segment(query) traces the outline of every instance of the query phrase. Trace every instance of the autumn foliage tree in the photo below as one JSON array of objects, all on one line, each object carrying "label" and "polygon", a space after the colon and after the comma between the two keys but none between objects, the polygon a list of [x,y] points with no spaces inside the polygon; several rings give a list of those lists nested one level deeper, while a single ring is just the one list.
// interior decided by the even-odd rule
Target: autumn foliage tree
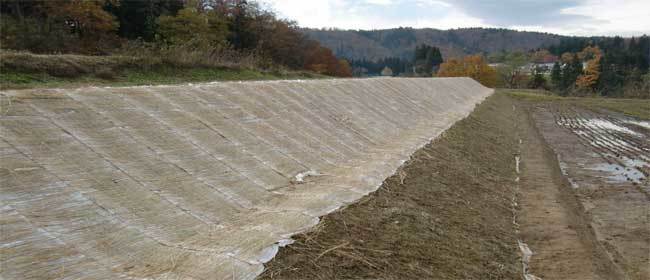
[{"label": "autumn foliage tree", "polygon": [[107,1],[97,0],[99,1],[85,0],[69,0],[61,3],[54,1],[45,2],[46,9],[49,16],[53,17],[59,20],[68,27],[73,34],[77,34],[82,38],[91,38],[99,36],[102,34],[112,32],[117,30],[118,24],[114,16],[107,12],[102,8]]},{"label": "autumn foliage tree", "polygon": [[552,63],[556,61],[557,61],[558,57],[557,57],[549,52],[549,51],[545,49],[541,49],[531,53],[530,58],[531,61],[535,63]]},{"label": "autumn foliage tree", "polygon": [[212,12],[204,13],[200,13],[195,7],[187,7],[177,12],[176,16],[166,15],[160,16],[157,20],[159,39],[168,44],[184,44],[192,41],[195,45],[212,46],[217,46],[222,45],[226,42],[227,32],[226,22]]},{"label": "autumn foliage tree", "polygon": [[600,77],[600,63],[602,56],[601,50],[597,47],[588,46],[584,50],[577,55],[581,60],[586,61],[586,66],[582,74],[578,76],[575,83],[578,88],[583,90],[594,91]]},{"label": "autumn foliage tree", "polygon": [[320,74],[343,77],[349,77],[353,75],[349,64],[346,60],[338,60],[334,55],[330,49],[321,46],[315,42],[311,42],[305,55],[305,63],[304,68]]},{"label": "autumn foliage tree", "polygon": [[0,6],[3,13],[2,18],[3,47],[22,49],[23,48],[40,51],[58,50],[62,52],[101,53],[106,44],[117,40],[115,33],[119,25],[114,16],[102,8],[109,2],[120,3],[116,0],[94,0],[36,1],[3,0]]},{"label": "autumn foliage tree", "polygon": [[349,62],[345,59],[339,59],[338,61],[338,65],[336,73],[336,76],[341,77],[352,77],[352,69]]},{"label": "autumn foliage tree", "polygon": [[528,58],[525,53],[521,52],[513,52],[506,54],[503,58],[503,62],[496,69],[500,84],[508,88],[519,88],[523,86],[526,79],[526,75],[523,70],[528,62]]},{"label": "autumn foliage tree", "polygon": [[462,59],[451,59],[441,64],[437,76],[440,77],[470,77],[487,87],[496,87],[497,75],[497,71],[488,65],[483,57],[479,55],[473,55],[471,56],[467,56]]},{"label": "autumn foliage tree", "polygon": [[167,58],[171,54],[182,59],[164,61],[184,66],[216,65],[225,57],[229,66],[237,65],[237,60],[246,67],[270,68],[307,69],[323,74],[337,76],[352,76],[349,62],[337,58],[332,51],[309,39],[301,32],[295,22],[279,18],[273,12],[263,8],[257,1],[239,0],[26,0],[0,0],[0,44],[3,49],[27,50],[38,53],[74,53],[100,55],[115,53],[126,55],[156,55]]}]

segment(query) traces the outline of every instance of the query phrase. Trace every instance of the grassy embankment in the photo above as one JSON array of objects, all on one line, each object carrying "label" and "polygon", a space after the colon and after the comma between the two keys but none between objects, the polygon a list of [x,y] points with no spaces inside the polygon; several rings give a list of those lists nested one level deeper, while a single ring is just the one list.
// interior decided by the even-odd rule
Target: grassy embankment
[{"label": "grassy embankment", "polygon": [[535,103],[555,103],[560,105],[577,106],[582,107],[596,111],[611,111],[621,113],[633,117],[646,120],[650,120],[650,100],[646,99],[632,99],[614,98],[592,97],[563,97],[542,91],[528,90],[499,90],[516,99]]},{"label": "grassy embankment", "polygon": [[231,80],[259,80],[320,78],[324,76],[308,72],[286,71],[281,70],[267,71],[259,70],[253,67],[246,67],[210,65],[201,65],[189,63],[180,64],[154,57],[112,56],[54,55],[38,55],[24,52],[0,51],[0,89],[12,89],[58,87],[101,86],[120,86],[182,83]]}]

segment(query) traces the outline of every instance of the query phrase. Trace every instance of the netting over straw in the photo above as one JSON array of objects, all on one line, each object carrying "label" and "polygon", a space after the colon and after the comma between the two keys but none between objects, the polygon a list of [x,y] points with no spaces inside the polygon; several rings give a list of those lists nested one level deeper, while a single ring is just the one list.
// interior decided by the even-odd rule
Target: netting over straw
[{"label": "netting over straw", "polygon": [[316,225],[318,218],[373,191],[416,150],[466,115],[492,91],[467,78],[429,79],[376,79],[251,82],[234,82],[173,86],[12,91],[1,92],[0,177],[2,181],[0,212],[2,231],[0,238],[1,277],[5,279],[40,279],[61,277],[103,279],[133,278],[250,279],[262,272],[264,262],[273,257],[279,245],[288,243],[291,235]]}]

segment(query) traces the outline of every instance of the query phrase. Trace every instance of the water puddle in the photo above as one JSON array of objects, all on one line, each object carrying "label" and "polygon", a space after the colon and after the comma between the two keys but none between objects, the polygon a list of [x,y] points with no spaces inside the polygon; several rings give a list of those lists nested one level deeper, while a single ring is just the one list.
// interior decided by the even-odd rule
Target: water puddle
[{"label": "water puddle", "polygon": [[632,120],[628,120],[624,123],[631,124],[645,128],[649,130],[650,130],[650,122],[646,121],[638,121]]},{"label": "water puddle", "polygon": [[568,170],[569,170],[568,164],[562,160],[561,156],[558,153],[556,156],[558,161],[561,172],[568,181],[570,183],[571,187],[575,189],[579,187],[579,186],[572,178],[569,174]]},{"label": "water puddle", "polygon": [[[635,136],[641,136],[641,134],[634,131],[624,126],[615,123],[605,119],[595,118],[588,119],[576,118],[568,118],[556,121],[558,125],[569,128],[575,133],[579,135],[586,135],[591,134],[595,131],[606,131],[622,133]],[[650,123],[646,122],[636,121],[624,121],[627,123],[638,125],[644,127],[650,126]]]},{"label": "water puddle", "polygon": [[632,135],[639,135],[638,133],[633,131],[626,127],[615,124],[612,122],[607,120],[601,119],[588,119],[584,124],[584,126],[589,127],[593,129],[603,129],[618,132],[624,133]]},{"label": "water puddle", "polygon": [[642,159],[633,159],[626,157],[622,157],[621,160],[626,164],[624,165],[637,168],[641,168],[645,167],[650,166],[650,162]]},{"label": "water puddle", "polygon": [[542,280],[542,278],[540,278],[534,275],[529,272],[529,266],[530,260],[533,254],[532,250],[529,247],[526,243],[524,243],[520,240],[518,240],[518,246],[522,255],[522,261],[524,277],[525,280]]},{"label": "water puddle", "polygon": [[[637,138],[645,136],[644,135],[627,127],[628,124],[635,125],[641,127],[650,128],[650,122],[630,119],[611,120],[603,118],[563,117],[558,120],[557,124],[569,129],[583,140],[587,145],[596,149],[598,154],[609,158],[616,159],[617,163],[603,163],[582,167],[591,170],[600,171],[604,173],[603,177],[612,183],[631,182],[640,183],[648,178],[642,171],[650,165],[650,159],[644,154],[648,147],[639,142]],[[563,174],[567,176],[567,166],[558,158]],[[576,187],[574,183],[571,184]]]},{"label": "water puddle", "polygon": [[645,179],[645,175],[636,168],[627,167],[616,164],[603,163],[597,164],[586,169],[606,172],[611,174],[605,177],[611,182],[633,182],[640,183]]}]

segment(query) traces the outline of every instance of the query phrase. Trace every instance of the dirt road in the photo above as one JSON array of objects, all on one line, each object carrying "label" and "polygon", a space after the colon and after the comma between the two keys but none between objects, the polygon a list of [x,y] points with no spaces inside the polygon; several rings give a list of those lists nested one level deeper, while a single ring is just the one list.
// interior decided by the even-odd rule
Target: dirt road
[{"label": "dirt road", "polygon": [[[529,265],[531,274],[544,279],[623,279],[621,274],[607,258],[602,249],[598,244],[588,221],[585,217],[583,207],[578,201],[567,179],[563,177],[555,155],[545,142],[532,120],[523,120],[521,124],[522,140],[522,175],[520,183],[518,220],[521,232],[520,237],[532,249],[534,254]],[[523,104],[521,110],[530,110]]]},{"label": "dirt road", "polygon": [[[578,237],[582,237],[583,247],[594,256],[592,266],[593,277],[587,277],[590,271],[585,271],[581,279],[650,279],[650,223],[648,219],[650,211],[649,188],[647,177],[650,164],[650,131],[643,127],[644,122],[610,112],[599,112],[578,107],[546,104],[532,109],[535,124],[543,138],[553,150],[553,160],[559,160],[564,178],[564,187],[560,188],[559,199],[567,207],[572,209],[574,214],[570,230],[576,231]],[[545,263],[554,268],[568,262],[558,261],[564,258],[575,259],[566,253],[553,255],[540,253],[535,262],[542,271]],[[561,248],[570,248],[567,244],[548,242]],[[540,243],[541,248],[553,248],[544,243]],[[570,252],[579,252],[578,248]],[[578,267],[586,268],[586,264]],[[557,277],[548,279],[563,279]],[[577,268],[570,271],[577,272]]]}]

